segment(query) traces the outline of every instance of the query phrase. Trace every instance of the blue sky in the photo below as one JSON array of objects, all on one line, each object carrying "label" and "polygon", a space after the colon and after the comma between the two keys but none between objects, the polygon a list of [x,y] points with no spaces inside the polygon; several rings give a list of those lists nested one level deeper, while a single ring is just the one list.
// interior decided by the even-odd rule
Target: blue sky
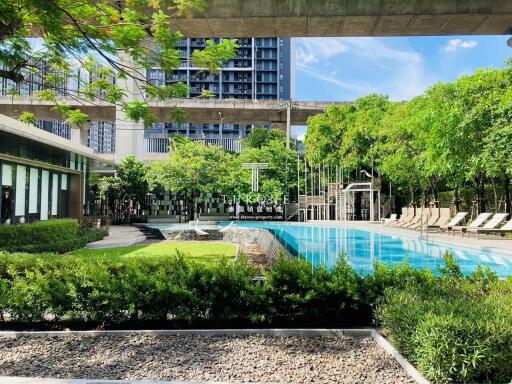
[{"label": "blue sky", "polygon": [[[502,67],[504,60],[512,55],[512,50],[506,43],[509,36],[445,36],[441,37],[399,37],[377,38],[370,37],[352,38],[296,38],[296,100],[350,101],[370,93],[380,93],[389,95],[392,100],[407,100],[420,94],[428,87],[439,81],[451,81],[462,75],[471,73],[479,68],[490,67]],[[301,137],[304,130],[299,128],[296,133]]]}]

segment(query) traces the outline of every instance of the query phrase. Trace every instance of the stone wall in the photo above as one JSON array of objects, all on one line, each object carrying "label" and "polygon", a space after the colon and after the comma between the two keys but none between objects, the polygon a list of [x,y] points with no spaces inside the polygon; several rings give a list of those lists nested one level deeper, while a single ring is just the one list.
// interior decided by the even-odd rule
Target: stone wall
[{"label": "stone wall", "polygon": [[209,235],[200,235],[194,229],[178,230],[162,230],[161,232],[167,240],[184,241],[223,241],[241,244],[257,244],[266,255],[266,263],[273,264],[281,254],[290,260],[294,257],[274,236],[269,230],[252,228],[239,228],[235,227],[227,229],[224,233],[216,229],[210,229],[204,230]]},{"label": "stone wall", "polygon": [[282,253],[287,259],[291,259],[294,257],[274,236],[269,230],[258,228],[260,229],[252,228],[235,228],[237,227],[228,229],[224,233],[223,240],[230,241],[236,243],[243,243],[256,244],[261,247],[266,256],[268,264],[273,264]]}]

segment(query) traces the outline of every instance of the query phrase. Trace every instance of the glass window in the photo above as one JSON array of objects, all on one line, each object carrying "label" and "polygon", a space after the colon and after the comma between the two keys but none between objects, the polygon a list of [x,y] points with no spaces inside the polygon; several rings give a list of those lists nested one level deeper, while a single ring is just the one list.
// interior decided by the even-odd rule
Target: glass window
[{"label": "glass window", "polygon": [[38,200],[39,176],[39,170],[35,168],[31,168],[30,171],[29,194],[29,214],[32,213],[36,213],[38,212],[37,207]]},{"label": "glass window", "polygon": [[[16,186],[15,191],[16,195],[15,200],[15,216],[19,216],[24,217],[25,215],[25,211],[26,203],[25,205],[26,189],[26,167],[24,166],[17,165],[16,170]],[[24,218],[19,221],[24,222]]]},{"label": "glass window", "polygon": [[41,190],[41,217],[40,215],[41,220],[47,220],[48,218],[48,208],[49,186],[49,172],[45,170],[42,171]]},{"label": "glass window", "polygon": [[0,187],[1,201],[1,207],[0,224],[10,224],[13,212],[13,200],[12,171],[12,166],[6,164],[2,164],[2,178]]},{"label": "glass window", "polygon": [[12,165],[2,164],[2,185],[5,186],[12,186]]},{"label": "glass window", "polygon": [[52,197],[51,212],[52,216],[57,216],[58,212],[58,189],[59,175],[57,174],[53,174],[52,179]]},{"label": "glass window", "polygon": [[61,190],[66,190],[68,189],[67,174],[62,174],[61,177]]}]

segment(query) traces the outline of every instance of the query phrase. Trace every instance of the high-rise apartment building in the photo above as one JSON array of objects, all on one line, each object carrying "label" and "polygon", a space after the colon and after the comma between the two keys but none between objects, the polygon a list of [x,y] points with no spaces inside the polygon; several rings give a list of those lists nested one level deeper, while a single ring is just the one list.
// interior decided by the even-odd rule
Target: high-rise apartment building
[{"label": "high-rise apartment building", "polygon": [[[239,47],[236,58],[225,64],[219,74],[215,75],[193,66],[190,59],[195,49],[204,49],[207,38],[187,38],[180,41],[178,47],[181,51],[182,59],[181,67],[170,75],[166,75],[160,68],[150,69],[147,74],[148,80],[157,85],[169,85],[181,81],[191,87],[189,97],[200,97],[202,90],[209,90],[217,99],[291,99],[294,94],[294,40],[289,38],[244,38],[238,39]],[[198,124],[191,122],[184,124],[161,122],[145,132],[145,142],[153,140],[156,144],[159,139],[166,140],[169,135],[180,134],[193,138],[204,139],[214,139],[220,136],[220,128],[222,124],[222,137],[226,139],[243,138],[251,131],[252,125],[224,124],[220,115],[218,122],[214,121],[207,124]],[[166,146],[153,145],[152,148],[161,149]]]}]

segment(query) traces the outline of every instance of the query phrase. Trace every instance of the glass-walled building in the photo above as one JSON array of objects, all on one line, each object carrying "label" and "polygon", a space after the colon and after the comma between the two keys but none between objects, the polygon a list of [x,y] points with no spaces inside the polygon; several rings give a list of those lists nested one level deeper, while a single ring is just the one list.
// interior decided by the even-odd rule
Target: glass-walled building
[{"label": "glass-walled building", "polygon": [[85,199],[89,169],[93,166],[104,165],[93,155],[92,150],[87,148],[2,115],[0,115],[0,180],[1,184],[0,197],[0,224],[7,224],[25,223],[53,218],[76,217],[81,217],[85,208]]}]

